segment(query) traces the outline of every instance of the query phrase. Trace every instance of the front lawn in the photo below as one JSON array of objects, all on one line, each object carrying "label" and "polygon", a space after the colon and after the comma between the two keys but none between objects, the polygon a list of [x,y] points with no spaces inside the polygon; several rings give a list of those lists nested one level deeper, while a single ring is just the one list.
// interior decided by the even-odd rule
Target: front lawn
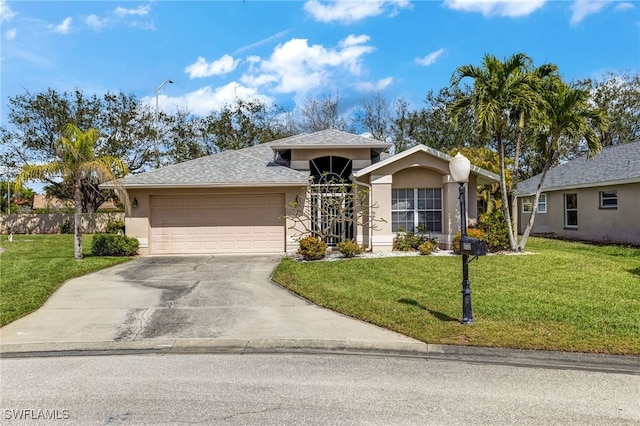
[{"label": "front lawn", "polygon": [[469,265],[475,325],[461,325],[461,258],[425,256],[343,260],[330,262],[298,262],[287,258],[280,263],[274,275],[275,281],[317,304],[398,332],[428,343],[530,349],[640,355],[640,249],[611,246],[597,246],[554,240],[531,238],[526,249],[534,254],[485,256]]},{"label": "front lawn", "polygon": [[83,235],[83,251],[84,259],[79,261],[74,260],[73,235],[15,235],[12,242],[8,242],[7,235],[2,235],[0,243],[0,247],[6,249],[0,256],[0,327],[38,309],[57,288],[65,281],[88,273],[124,262],[132,258],[104,257],[92,257],[91,252],[92,235]]}]

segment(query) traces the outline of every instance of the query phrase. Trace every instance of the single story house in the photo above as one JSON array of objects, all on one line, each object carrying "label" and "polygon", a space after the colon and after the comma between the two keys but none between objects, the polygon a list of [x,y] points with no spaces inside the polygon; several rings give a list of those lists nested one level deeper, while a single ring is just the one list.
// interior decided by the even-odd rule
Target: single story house
[{"label": "single story house", "polygon": [[[227,151],[121,179],[133,205],[126,217],[126,234],[139,239],[141,255],[264,253],[294,253],[298,247],[292,220],[286,218],[286,205],[304,197],[310,182],[327,173],[352,182],[369,191],[370,205],[376,205],[376,217],[386,220],[377,224],[377,230],[356,226],[348,233],[359,243],[375,251],[390,251],[397,231],[403,229],[413,231],[422,223],[446,248],[459,228],[459,185],[449,176],[449,156],[422,144],[392,156],[387,152],[391,144],[365,137],[334,130],[326,130],[315,133],[298,135],[234,151]],[[498,181],[498,176],[473,165],[468,185],[475,190],[468,191],[468,216],[472,219],[477,216],[476,185]]]},{"label": "single story house", "polygon": [[[550,169],[545,177],[532,232],[534,234],[548,234],[568,239],[608,243],[616,243],[640,245],[640,221],[638,217],[640,210],[640,141],[603,148],[600,153],[589,160],[586,155]],[[519,231],[522,233],[528,222],[532,209],[532,201],[540,180],[539,174],[520,183],[518,188],[519,198]]]}]

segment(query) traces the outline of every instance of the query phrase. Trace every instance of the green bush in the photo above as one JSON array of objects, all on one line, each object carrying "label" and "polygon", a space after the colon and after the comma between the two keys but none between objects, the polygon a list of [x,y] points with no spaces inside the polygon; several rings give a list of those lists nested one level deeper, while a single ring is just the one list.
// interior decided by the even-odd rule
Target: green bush
[{"label": "green bush", "polygon": [[[482,230],[474,228],[467,228],[467,236],[472,238],[476,238],[482,240],[486,242],[486,238],[485,234]],[[452,242],[453,248],[454,253],[460,254],[460,247],[461,233],[459,230],[453,238]]]},{"label": "green bush", "polygon": [[125,232],[125,223],[121,221],[111,221],[106,224],[105,231],[108,234],[124,234]]},{"label": "green bush", "polygon": [[298,254],[302,255],[304,260],[318,260],[324,258],[328,247],[326,243],[318,238],[312,236],[308,236],[303,238],[299,240],[299,245]]},{"label": "green bush", "polygon": [[427,234],[423,234],[415,233],[407,231],[401,231],[396,234],[393,243],[393,250],[400,251],[414,251],[418,250],[421,245],[426,242],[431,242],[434,246],[434,247],[438,245],[438,240],[432,237]]},{"label": "green bush", "polygon": [[420,255],[429,255],[434,251],[437,246],[437,244],[432,241],[425,241],[425,242],[421,244],[418,248]]},{"label": "green bush", "polygon": [[95,256],[132,256],[136,255],[139,247],[138,239],[119,234],[94,234],[92,242],[92,254]]},{"label": "green bush", "polygon": [[338,243],[337,246],[340,252],[347,258],[351,258],[356,255],[361,254],[363,250],[360,245],[358,245],[355,241],[348,239],[350,240],[345,240]]},{"label": "green bush", "polygon": [[72,228],[71,224],[69,220],[65,220],[60,226],[59,229],[59,233],[62,234],[68,234],[72,233]]},{"label": "green bush", "polygon": [[477,226],[480,229],[485,233],[485,241],[487,246],[487,250],[491,252],[495,252],[504,250],[508,250],[510,246],[509,241],[507,223],[501,210],[496,210],[490,214],[485,214],[480,216]]}]

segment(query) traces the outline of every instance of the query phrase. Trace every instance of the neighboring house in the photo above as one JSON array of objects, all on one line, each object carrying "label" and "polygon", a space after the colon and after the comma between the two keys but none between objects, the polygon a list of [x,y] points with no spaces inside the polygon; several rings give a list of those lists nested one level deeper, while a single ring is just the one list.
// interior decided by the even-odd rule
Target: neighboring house
[{"label": "neighboring house", "polygon": [[[549,234],[567,239],[640,245],[640,221],[637,217],[640,213],[640,141],[617,145],[605,148],[591,160],[583,156],[549,170],[544,181],[532,232],[536,234]],[[518,188],[519,198],[519,231],[522,233],[528,222],[532,208],[532,200],[540,180],[539,175],[520,183]]]},{"label": "neighboring house", "polygon": [[[390,251],[397,231],[401,229],[414,230],[421,223],[445,246],[449,246],[453,236],[459,229],[459,185],[450,178],[448,165],[452,157],[423,145],[417,146],[393,156],[386,153],[391,144],[335,130],[326,130],[311,134],[303,134],[235,151],[227,151],[121,179],[128,192],[133,207],[126,217],[126,233],[141,241],[141,254],[187,254],[274,253],[295,252],[298,247],[292,220],[283,218],[287,213],[285,205],[304,198],[310,179],[318,179],[324,172],[351,181],[370,191],[371,205],[377,205],[376,217],[385,219],[375,231],[356,226],[347,233],[358,242],[376,251]],[[472,167],[468,206],[470,219],[477,216],[476,185],[498,181],[498,176],[480,168]]]},{"label": "neighboring house", "polygon": [[54,209],[56,210],[69,208],[73,208],[73,202],[69,201],[64,201],[54,197],[52,198],[46,196],[41,194],[35,194],[34,196],[32,209]]}]

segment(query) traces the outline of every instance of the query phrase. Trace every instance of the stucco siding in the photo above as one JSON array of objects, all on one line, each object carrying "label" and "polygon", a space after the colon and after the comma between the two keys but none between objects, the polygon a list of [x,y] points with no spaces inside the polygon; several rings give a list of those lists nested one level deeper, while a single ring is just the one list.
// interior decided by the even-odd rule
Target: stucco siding
[{"label": "stucco siding", "polygon": [[[547,213],[536,213],[532,234],[552,234],[563,238],[588,241],[622,243],[640,245],[640,222],[637,217],[640,210],[640,183],[630,184],[547,192]],[[565,227],[565,217],[564,198],[565,194],[577,194],[578,204],[578,228]],[[600,208],[600,195],[601,191],[617,191],[617,209]],[[527,224],[531,214],[522,212],[522,199],[520,199],[519,208],[520,219],[519,230],[522,234]]]}]

